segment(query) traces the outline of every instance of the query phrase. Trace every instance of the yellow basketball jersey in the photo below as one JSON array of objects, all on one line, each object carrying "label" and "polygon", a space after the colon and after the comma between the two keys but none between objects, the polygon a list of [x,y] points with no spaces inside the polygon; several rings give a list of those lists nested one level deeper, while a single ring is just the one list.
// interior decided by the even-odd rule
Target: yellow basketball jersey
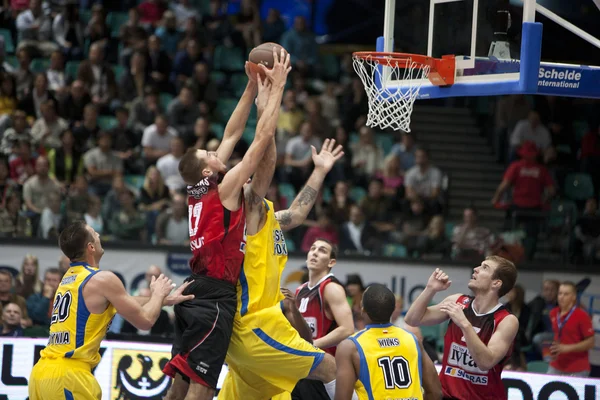
[{"label": "yellow basketball jersey", "polygon": [[355,385],[355,389],[360,400],[390,399],[423,399],[421,377],[422,365],[420,349],[416,337],[411,333],[390,324],[373,324],[358,332],[349,338],[357,348],[360,360],[359,379]]},{"label": "yellow basketball jersey", "polygon": [[49,341],[47,346],[41,353],[41,358],[64,358],[75,359],[89,364],[91,368],[95,367],[101,359],[99,352],[101,341],[105,336],[110,323],[116,312],[115,308],[110,304],[102,314],[92,314],[88,309],[83,298],[82,290],[87,281],[99,270],[84,263],[74,263],[63,277],[55,296],[52,311]]},{"label": "yellow basketball jersey", "polygon": [[263,200],[266,213],[266,222],[260,231],[254,235],[246,235],[246,250],[243,265],[237,287],[239,314],[241,316],[276,305],[284,298],[280,290],[280,283],[281,275],[287,261],[288,252],[284,236],[279,224],[275,217],[272,201]]}]

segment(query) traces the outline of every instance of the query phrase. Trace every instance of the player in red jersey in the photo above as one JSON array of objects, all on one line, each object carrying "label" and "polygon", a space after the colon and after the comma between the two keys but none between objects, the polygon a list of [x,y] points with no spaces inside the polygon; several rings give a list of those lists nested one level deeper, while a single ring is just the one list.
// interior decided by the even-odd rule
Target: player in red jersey
[{"label": "player in red jersey", "polygon": [[412,304],[405,317],[405,322],[412,326],[432,326],[450,320],[445,336],[443,362],[440,378],[445,399],[507,399],[507,395],[501,379],[501,372],[512,351],[512,346],[519,327],[518,319],[512,314],[498,300],[512,289],[517,279],[517,271],[513,263],[501,257],[492,256],[486,258],[475,270],[467,286],[474,293],[474,297],[461,294],[451,295],[437,305],[428,307],[435,294],[449,288],[451,283],[447,275],[440,269],[436,269],[429,279],[426,288]]},{"label": "player in red jersey", "polygon": [[[308,281],[299,287],[296,291],[295,299],[298,309],[312,332],[313,344],[334,356],[338,344],[354,333],[354,324],[351,309],[347,301],[344,287],[339,282],[331,272],[336,263],[337,247],[325,239],[317,239],[312,245],[307,255]],[[313,400],[329,398],[322,382],[310,379],[304,379],[299,381],[292,393],[292,400],[309,399]]]},{"label": "player in red jersey", "polygon": [[[180,161],[179,170],[188,187],[190,245],[193,255],[190,265],[193,274],[187,279],[195,281],[187,288],[186,294],[195,294],[195,299],[175,307],[175,338],[172,351],[172,360],[162,369],[166,374],[175,378],[166,398],[170,400],[189,399],[209,400],[214,397],[217,382],[227,351],[232,333],[234,316],[237,307],[236,288],[245,253],[245,234],[246,222],[243,198],[243,186],[256,170],[273,138],[284,88],[290,68],[290,57],[282,48],[280,56],[274,49],[274,66],[269,70],[261,66],[267,78],[264,83],[258,75],[256,80],[251,76],[247,67],[249,79],[246,89],[228,123],[223,140],[216,152],[194,149],[187,152]],[[269,90],[267,103],[259,119],[254,140],[240,163],[225,174],[225,165],[243,132],[249,112],[257,92],[257,86],[259,95]]]}]

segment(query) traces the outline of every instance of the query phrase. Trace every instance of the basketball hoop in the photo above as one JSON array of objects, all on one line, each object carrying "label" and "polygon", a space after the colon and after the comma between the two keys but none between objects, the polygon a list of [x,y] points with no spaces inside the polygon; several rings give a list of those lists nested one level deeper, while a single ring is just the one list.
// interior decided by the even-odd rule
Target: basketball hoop
[{"label": "basketball hoop", "polygon": [[445,56],[441,59],[415,54],[375,52],[354,52],[353,57],[353,65],[354,69],[361,79],[368,97],[368,105],[367,126],[378,127],[382,129],[388,128],[410,132],[410,119],[414,103],[417,98],[422,84],[428,79],[431,84],[437,86],[445,86],[454,84],[455,64],[454,56]]}]

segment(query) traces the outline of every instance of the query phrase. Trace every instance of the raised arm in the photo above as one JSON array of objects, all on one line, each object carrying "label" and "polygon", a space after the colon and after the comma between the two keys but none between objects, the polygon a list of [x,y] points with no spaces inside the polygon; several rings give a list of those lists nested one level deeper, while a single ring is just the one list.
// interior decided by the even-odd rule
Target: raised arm
[{"label": "raised arm", "polygon": [[279,211],[275,215],[281,227],[284,231],[289,230],[302,224],[306,219],[316,200],[318,192],[321,188],[326,175],[332,168],[335,162],[339,160],[344,154],[343,149],[341,145],[335,146],[336,143],[334,139],[326,139],[319,154],[317,154],[316,149],[312,146],[312,158],[315,165],[315,168],[304,187],[298,194],[288,209]]},{"label": "raised arm", "polygon": [[285,55],[283,49],[281,53],[283,61],[280,61],[274,50],[274,55],[275,63],[272,69],[268,70],[261,64],[263,70],[272,84],[272,88],[269,89],[269,82],[262,82],[259,77],[259,97],[262,90],[271,90],[265,109],[258,123],[256,131],[256,135],[250,147],[244,156],[241,162],[237,165],[225,175],[219,189],[221,201],[226,208],[237,209],[239,202],[239,195],[243,186],[254,173],[264,157],[264,154],[274,135],[284,88],[287,76],[291,68],[289,66],[289,54]]},{"label": "raised arm", "polygon": [[225,165],[228,161],[235,147],[235,146],[242,136],[249,116],[254,99],[257,93],[257,83],[256,78],[252,76],[248,66],[248,62],[246,62],[245,69],[249,79],[246,87],[235,109],[231,115],[225,128],[223,139],[217,150],[217,156]]},{"label": "raised arm", "polygon": [[448,319],[448,315],[440,309],[441,305],[447,302],[455,302],[460,295],[459,294],[448,296],[442,303],[432,306],[428,306],[437,292],[450,288],[451,282],[446,274],[441,269],[436,269],[430,277],[425,289],[411,305],[405,317],[405,321],[408,325],[416,327],[421,326],[430,326],[440,324]]},{"label": "raised arm", "polygon": [[351,309],[348,303],[344,289],[341,285],[335,284],[328,284],[323,293],[326,305],[330,310],[335,321],[338,326],[333,330],[323,337],[315,340],[314,345],[322,349],[330,348],[337,345],[354,333],[354,323]]}]

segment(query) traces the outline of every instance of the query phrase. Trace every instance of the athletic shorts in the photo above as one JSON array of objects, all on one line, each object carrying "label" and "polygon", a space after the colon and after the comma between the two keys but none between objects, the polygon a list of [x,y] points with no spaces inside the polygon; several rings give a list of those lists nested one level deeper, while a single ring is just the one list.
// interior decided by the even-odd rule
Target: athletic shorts
[{"label": "athletic shorts", "polygon": [[318,380],[308,379],[301,379],[296,385],[294,389],[291,394],[291,400],[331,400],[325,389],[324,383]]},{"label": "athletic shorts", "polygon": [[69,359],[47,359],[43,358],[38,361],[31,371],[28,390],[30,400],[101,400],[102,394],[100,386],[93,375],[89,364],[81,361]]},{"label": "athletic shorts", "polygon": [[174,306],[175,320],[175,336],[172,351],[172,360],[164,367],[163,372],[173,378],[177,372],[187,381],[193,381],[214,389],[217,385],[218,380],[227,352],[233,328],[233,321],[237,305],[236,291],[235,286],[227,282],[209,277],[193,275],[185,280],[195,280],[184,292],[184,294],[195,294],[195,299],[178,304]]},{"label": "athletic shorts", "polygon": [[299,380],[307,377],[321,362],[325,356],[325,352],[302,339],[298,333],[291,325],[284,315],[280,305],[248,314],[242,317],[236,317],[234,329],[227,357],[229,372],[218,395],[219,400],[261,400],[268,399],[283,392],[291,392]]}]

